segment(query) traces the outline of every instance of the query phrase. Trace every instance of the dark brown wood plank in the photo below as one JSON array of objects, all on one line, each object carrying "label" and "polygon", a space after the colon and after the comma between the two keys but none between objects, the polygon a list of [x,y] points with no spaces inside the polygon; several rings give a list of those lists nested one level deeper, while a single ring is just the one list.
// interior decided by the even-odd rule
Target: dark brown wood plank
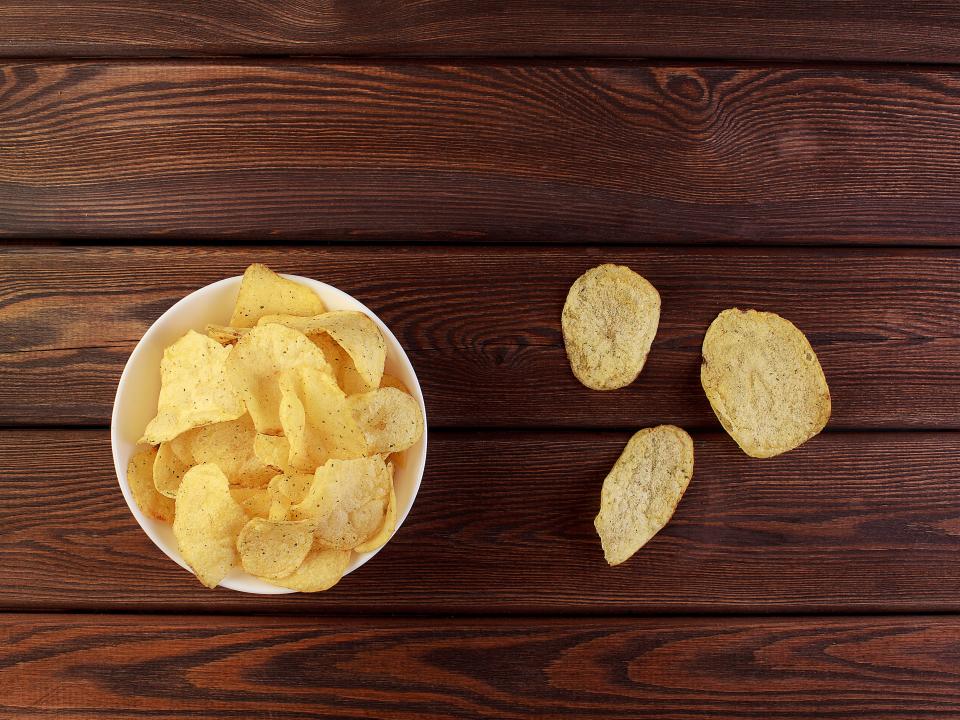
[{"label": "dark brown wood plank", "polygon": [[626,433],[433,433],[421,492],[405,525],[380,555],[326,594],[256,597],[225,590],[208,591],[154,547],[132,518],[116,485],[106,431],[18,431],[0,432],[0,609],[123,610],[174,612],[467,613],[715,613],[960,611],[960,495],[954,490],[960,470],[960,433],[824,434],[794,452],[764,462],[745,457],[725,435],[695,436],[696,475],[671,524],[628,563],[608,569],[593,527],[602,481],[630,434]]},{"label": "dark brown wood plank", "polygon": [[908,720],[960,718],[960,620],[954,617],[717,619],[536,619],[486,620],[314,618],[205,618],[168,616],[0,615],[0,713],[10,717],[52,717],[75,720],[148,715],[152,718],[312,717],[425,719],[474,718],[647,718],[732,720],[861,717]]},{"label": "dark brown wood plank", "polygon": [[795,0],[744,0],[722,3],[706,0],[640,3],[623,0],[527,0],[521,3],[503,3],[490,0],[428,0],[412,3],[395,0],[355,0],[333,6],[314,3],[265,3],[254,0],[189,0],[160,4],[146,0],[0,0],[0,56],[161,56],[222,54],[343,55],[678,57],[764,59],[890,60],[955,63],[960,59],[960,15],[955,4],[944,0],[878,2],[812,3]]},{"label": "dark brown wood plank", "polygon": [[[389,324],[410,354],[425,392],[432,427],[634,427],[666,421],[697,428],[719,428],[699,382],[700,345],[708,324],[725,306],[757,307],[783,313],[808,334],[824,366],[833,394],[832,429],[883,428],[960,428],[960,250],[719,249],[354,247],[211,247],[121,248],[20,247],[0,249],[0,424],[108,424],[118,376],[132,348],[155,318],[182,296],[207,283],[238,273],[255,261],[329,282],[363,300]],[[635,383],[620,391],[599,394],[576,382],[565,359],[559,315],[570,283],[587,268],[605,261],[628,264],[658,286],[663,302],[661,325],[646,368]]]},{"label": "dark brown wood plank", "polygon": [[754,67],[719,65],[373,64],[194,62],[13,62],[0,67],[0,236],[40,238],[207,238],[390,239],[654,243],[674,242],[959,244],[960,234],[960,74],[954,71],[872,67]]}]

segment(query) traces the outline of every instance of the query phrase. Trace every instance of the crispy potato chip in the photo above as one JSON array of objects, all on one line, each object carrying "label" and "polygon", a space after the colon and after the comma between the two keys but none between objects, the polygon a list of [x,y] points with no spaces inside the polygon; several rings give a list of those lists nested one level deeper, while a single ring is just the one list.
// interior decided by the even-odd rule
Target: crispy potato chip
[{"label": "crispy potato chip", "polygon": [[[406,385],[398,378],[385,372],[381,378],[380,388],[391,387],[397,389],[407,394],[411,394]],[[353,394],[352,392],[347,394]]]},{"label": "crispy potato chip", "polygon": [[155,488],[159,494],[169,499],[175,498],[183,477],[186,473],[195,463],[183,459],[182,454],[178,450],[176,439],[163,443],[159,447],[153,467],[153,480]]},{"label": "crispy potato chip", "polygon": [[284,433],[289,443],[289,463],[295,469],[302,472],[311,472],[331,458],[344,459],[364,456],[367,449],[363,433],[353,420],[345,395],[330,376],[317,368],[301,367],[285,373],[279,379],[281,394],[280,418]]},{"label": "crispy potato chip", "polygon": [[191,330],[176,342],[165,350],[161,364],[161,385],[157,414],[149,423],[140,442],[155,445],[172,439],[191,428],[240,417],[245,411],[242,399],[226,379],[225,366],[230,349],[203,335]]},{"label": "crispy potato chip", "polygon": [[270,482],[268,487],[271,493],[275,495],[281,494],[290,500],[291,504],[299,503],[303,501],[314,481],[315,477],[313,474],[299,473],[292,473],[288,474],[280,474],[274,477]]},{"label": "crispy potato chip", "polygon": [[289,465],[290,444],[286,437],[280,436],[268,435],[257,433],[254,442],[254,452],[261,462],[281,472],[287,472],[293,469]]},{"label": "crispy potato chip", "polygon": [[281,325],[272,324],[254,328],[238,341],[229,352],[226,364],[226,375],[245,402],[258,432],[277,436],[282,430],[279,414],[281,395],[278,379],[286,371],[296,367],[312,367],[332,375],[332,371],[319,348],[300,332]]},{"label": "crispy potato chip", "polygon": [[237,342],[249,330],[246,328],[235,328],[227,326],[212,324],[208,324],[205,330],[207,336],[223,345],[231,345]]},{"label": "crispy potato chip", "polygon": [[357,371],[352,358],[337,343],[332,337],[324,333],[312,335],[313,340],[321,350],[334,372],[334,376],[339,387],[348,395],[366,392],[371,389]]},{"label": "crispy potato chip", "polygon": [[825,426],[831,414],[831,395],[822,369],[814,351],[804,334],[789,321],[773,313],[730,309],[722,311],[709,327],[703,342],[702,385],[714,411],[723,426],[746,454],[757,458],[771,457],[795,448],[820,432]]},{"label": "crispy potato chip", "polygon": [[380,456],[347,460],[330,460],[316,471],[315,478],[303,501],[291,507],[290,520],[314,520],[316,540],[325,547],[349,550],[371,538],[383,524],[392,483],[390,472]]},{"label": "crispy potato chip", "polygon": [[627,267],[605,264],[587,271],[574,282],[569,291],[562,313],[562,330],[567,356],[574,374],[585,387],[597,390],[609,390],[624,387],[634,381],[643,367],[658,327],[660,312],[660,297],[656,289],[645,279]]},{"label": "crispy potato chip", "polygon": [[136,449],[128,464],[127,471],[127,481],[132,495],[138,507],[146,516],[166,522],[172,522],[175,514],[175,504],[172,499],[160,494],[155,487],[153,475],[157,449],[151,446],[141,446]]},{"label": "crispy potato chip", "polygon": [[189,431],[175,439],[172,443],[180,456],[187,459],[189,465],[209,463],[217,465],[227,476],[231,484],[249,487],[264,487],[276,473],[275,469],[264,463],[255,453],[254,445],[257,434],[249,413],[236,420],[209,425]]},{"label": "crispy potato chip", "polygon": [[313,546],[302,564],[292,573],[282,578],[268,581],[280,586],[303,592],[317,592],[326,590],[335,585],[341,579],[349,564],[352,553],[348,550],[327,549],[320,546],[315,541]]},{"label": "crispy potato chip", "polygon": [[371,392],[349,397],[347,403],[354,419],[366,439],[368,454],[379,453],[390,453],[404,450],[417,442],[423,433],[423,417],[418,402],[411,396],[395,388],[383,388]]},{"label": "crispy potato chip", "polygon": [[307,316],[311,317],[323,313],[325,308],[321,300],[311,288],[281,277],[262,264],[253,264],[248,267],[244,273],[237,299],[229,325],[238,328],[252,328],[259,318],[267,315],[280,314]]},{"label": "crispy potato chip", "polygon": [[267,518],[270,511],[272,498],[267,488],[251,488],[236,486],[231,486],[230,491],[234,499],[241,507],[248,517],[256,517]]},{"label": "crispy potato chip", "polygon": [[360,553],[370,552],[378,549],[387,543],[391,538],[396,529],[396,519],[397,515],[396,510],[396,496],[394,487],[392,481],[391,484],[386,511],[383,523],[378,531],[369,539],[355,547],[355,552]]},{"label": "crispy potato chip", "polygon": [[216,587],[237,563],[236,539],[247,520],[246,514],[231,494],[228,479],[215,465],[205,464],[193,467],[183,478],[178,491],[176,501],[176,512],[173,529],[181,554],[203,584],[211,588]]},{"label": "crispy potato chip", "polygon": [[313,534],[311,523],[307,521],[284,521],[276,522],[259,518],[255,518],[247,522],[238,536],[237,547],[243,568],[249,573],[265,579],[278,579],[290,574],[302,564],[312,546]]},{"label": "crispy potato chip", "polygon": [[694,457],[692,440],[686,432],[674,426],[664,425],[639,431],[630,440],[604,481],[601,496],[600,510],[594,522],[607,562],[612,566],[626,561],[669,522],[692,477]]}]

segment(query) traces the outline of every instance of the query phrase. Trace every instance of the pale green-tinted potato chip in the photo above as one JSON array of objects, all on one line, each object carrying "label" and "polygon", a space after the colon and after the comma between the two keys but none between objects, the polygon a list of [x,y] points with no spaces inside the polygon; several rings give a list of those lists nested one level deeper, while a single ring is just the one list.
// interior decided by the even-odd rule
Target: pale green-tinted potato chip
[{"label": "pale green-tinted potato chip", "polygon": [[153,475],[157,449],[151,446],[145,445],[138,447],[129,462],[127,469],[127,481],[132,495],[138,507],[146,516],[166,522],[172,522],[174,518],[175,508],[174,500],[159,493],[156,488]]},{"label": "pale green-tinted potato chip", "polygon": [[825,426],[831,414],[831,398],[828,386],[817,356],[804,334],[789,321],[773,313],[730,309],[721,312],[708,329],[703,344],[702,385],[714,411],[723,426],[747,455],[760,458],[771,457],[795,448],[820,432]]},{"label": "pale green-tinted potato chip", "polygon": [[169,499],[176,498],[177,492],[183,477],[186,473],[195,463],[184,459],[179,451],[177,439],[166,442],[160,444],[153,467],[153,480],[156,491]]},{"label": "pale green-tinted potato chip", "polygon": [[231,486],[230,491],[234,499],[242,508],[248,517],[254,517],[267,518],[270,511],[272,498],[267,488],[251,488],[236,486]]},{"label": "pale green-tinted potato chip", "polygon": [[316,541],[325,547],[349,550],[371,538],[384,523],[392,481],[390,472],[380,456],[347,460],[331,460],[316,471],[315,478],[305,498],[290,509],[290,520],[314,520]]},{"label": "pale green-tinted potato chip", "polygon": [[225,372],[226,361],[231,351],[210,338],[191,330],[176,342],[165,350],[161,364],[161,385],[157,414],[149,423],[140,442],[155,445],[172,439],[193,427],[239,418],[245,411],[242,398],[228,381]]},{"label": "pale green-tinted potato chip", "polygon": [[267,315],[284,314],[306,316],[314,316],[324,312],[325,308],[321,300],[312,289],[294,281],[281,277],[262,264],[253,264],[248,267],[244,274],[233,313],[229,325],[238,328],[249,328],[254,326],[259,318]]},{"label": "pale green-tinted potato chip", "polygon": [[289,463],[297,471],[311,473],[330,458],[339,459],[359,457],[365,454],[366,446],[364,436],[354,421],[344,393],[330,376],[317,368],[301,367],[285,373],[278,379],[281,392],[280,420],[290,448]]},{"label": "pale green-tinted potato chip", "polygon": [[567,356],[574,374],[585,387],[597,390],[609,390],[623,387],[633,382],[643,367],[658,327],[660,312],[660,297],[653,285],[627,267],[605,264],[587,271],[574,282],[569,291],[562,313],[562,329]]},{"label": "pale green-tinted potato chip", "polygon": [[212,324],[208,324],[205,329],[207,336],[223,345],[231,345],[237,342],[248,330],[247,328],[235,328],[227,326]]},{"label": "pale green-tinted potato chip", "polygon": [[290,447],[289,442],[286,437],[282,436],[267,435],[258,433],[254,441],[254,452],[261,462],[281,472],[293,471],[289,463]]},{"label": "pale green-tinted potato chip", "polygon": [[362,553],[374,551],[386,544],[391,538],[396,529],[396,522],[397,514],[395,489],[392,482],[391,483],[386,512],[382,525],[377,532],[369,539],[355,547],[356,553]]},{"label": "pale green-tinted potato chip", "polygon": [[418,402],[411,396],[395,388],[391,387],[349,397],[347,401],[354,420],[366,439],[368,454],[397,452],[402,451],[413,445],[422,436],[424,427],[422,414]]},{"label": "pale green-tinted potato chip", "polygon": [[237,547],[243,568],[252,575],[271,580],[281,578],[295,571],[303,562],[311,548],[314,537],[310,521],[282,521],[276,522],[253,517],[242,529],[237,540]]},{"label": "pale green-tinted potato chip", "polygon": [[215,465],[205,464],[193,467],[183,478],[178,491],[176,501],[176,512],[173,529],[181,555],[204,585],[211,588],[216,587],[237,563],[236,539],[247,520],[245,512],[232,496],[228,479]]},{"label": "pale green-tinted potato chip", "polygon": [[332,371],[318,347],[299,331],[277,324],[269,324],[252,329],[230,349],[226,364],[226,375],[245,402],[258,432],[276,436],[283,431],[279,416],[281,396],[278,379],[283,373],[295,367],[313,367],[332,376]]},{"label": "pale green-tinted potato chip", "polygon": [[276,473],[275,469],[267,465],[256,455],[254,447],[257,434],[249,413],[236,420],[209,425],[189,431],[175,439],[172,443],[182,458],[187,458],[189,465],[209,463],[217,465],[227,476],[231,484],[249,487],[264,487]]},{"label": "pale green-tinted potato chip", "polygon": [[317,592],[326,590],[335,585],[341,579],[349,564],[352,553],[348,550],[343,550],[323,548],[315,541],[312,548],[299,568],[289,575],[282,578],[268,581],[277,585],[302,592]]},{"label": "pale green-tinted potato chip", "polygon": [[694,458],[693,444],[689,435],[680,428],[666,425],[639,431],[630,440],[604,481],[601,496],[600,510],[594,522],[607,562],[612,566],[626,561],[669,522],[692,477]]}]

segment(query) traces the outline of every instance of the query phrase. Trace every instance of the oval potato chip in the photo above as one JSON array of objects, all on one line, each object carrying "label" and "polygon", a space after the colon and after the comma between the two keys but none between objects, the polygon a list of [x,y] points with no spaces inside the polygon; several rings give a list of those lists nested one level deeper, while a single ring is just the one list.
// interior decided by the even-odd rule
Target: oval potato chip
[{"label": "oval potato chip", "polygon": [[404,392],[392,387],[376,389],[371,392],[352,396],[347,399],[353,418],[366,440],[368,454],[400,452],[410,447],[421,438],[424,428],[423,416],[416,399]]},{"label": "oval potato chip", "polygon": [[639,431],[630,440],[604,481],[601,494],[600,512],[594,521],[607,561],[612,567],[627,560],[669,522],[692,477],[694,460],[693,444],[689,434],[674,426],[664,425]]},{"label": "oval potato chip", "polygon": [[750,310],[728,309],[720,313],[707,330],[702,349],[701,383],[713,409],[725,429],[747,455],[760,458],[771,457],[795,448],[820,432],[825,426],[831,414],[831,397],[825,377],[815,352],[804,334],[789,321],[773,313]]},{"label": "oval potato chip", "polygon": [[250,574],[266,579],[278,579],[290,574],[302,564],[311,548],[313,540],[312,524],[308,521],[282,521],[276,522],[254,517],[245,524],[237,539],[237,547],[243,568]]},{"label": "oval potato chip", "polygon": [[158,400],[158,412],[148,425],[140,442],[155,445],[172,439],[192,428],[237,418],[245,413],[242,397],[227,380],[225,369],[231,350],[206,336],[191,330],[164,351],[161,363],[161,387]]},{"label": "oval potato chip", "polygon": [[283,314],[313,317],[326,311],[322,301],[311,288],[276,274],[264,265],[257,263],[249,266],[244,273],[236,302],[229,325],[236,328],[252,328],[259,318],[268,315]]},{"label": "oval potato chip", "polygon": [[247,520],[245,512],[231,494],[227,477],[213,464],[196,465],[185,474],[177,492],[175,516],[173,530],[181,555],[204,585],[211,588],[216,587],[237,563],[236,539]]},{"label": "oval potato chip", "polygon": [[644,278],[625,266],[605,264],[587,271],[574,282],[568,293],[562,313],[562,329],[566,353],[574,374],[583,385],[594,390],[610,390],[624,387],[634,381],[643,367],[657,331],[660,314],[660,296],[656,289]]},{"label": "oval potato chip", "polygon": [[127,482],[135,502],[139,508],[146,516],[166,522],[172,522],[175,514],[175,505],[174,500],[159,493],[154,483],[154,465],[157,454],[157,448],[150,446],[139,446],[128,463],[127,472]]},{"label": "oval potato chip", "polygon": [[317,592],[326,590],[338,583],[347,569],[352,554],[350,550],[343,550],[322,548],[315,541],[313,547],[301,565],[292,573],[282,578],[267,581],[280,586],[303,592]]}]

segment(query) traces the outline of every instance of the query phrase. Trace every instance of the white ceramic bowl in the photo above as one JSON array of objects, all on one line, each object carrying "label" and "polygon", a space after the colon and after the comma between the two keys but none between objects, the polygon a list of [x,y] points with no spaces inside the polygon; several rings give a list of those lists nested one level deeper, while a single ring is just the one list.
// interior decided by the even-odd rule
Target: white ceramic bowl
[{"label": "white ceramic bowl", "polygon": [[[181,299],[156,320],[136,346],[127,362],[120,379],[112,413],[111,438],[114,463],[121,490],[131,512],[150,539],[169,557],[185,569],[190,570],[180,554],[170,525],[145,516],[133,500],[126,477],[127,466],[136,444],[148,422],[156,413],[160,382],[160,363],[164,349],[191,329],[203,332],[208,323],[227,324],[240,286],[241,276],[235,276],[208,285]],[[364,312],[376,322],[383,334],[387,345],[386,371],[400,379],[418,401],[426,419],[422,392],[412,364],[397,339],[377,315],[353,297],[327,284],[305,277],[283,275],[314,289],[329,310],[354,310]],[[413,504],[421,482],[426,458],[427,436],[426,423],[423,437],[406,452],[402,466],[396,470],[395,487],[398,506],[397,529],[402,525]],[[261,594],[279,594],[293,592],[258,579],[237,568],[225,578],[221,586],[238,591]],[[354,555],[346,573],[352,572],[370,560],[378,551]]]}]

